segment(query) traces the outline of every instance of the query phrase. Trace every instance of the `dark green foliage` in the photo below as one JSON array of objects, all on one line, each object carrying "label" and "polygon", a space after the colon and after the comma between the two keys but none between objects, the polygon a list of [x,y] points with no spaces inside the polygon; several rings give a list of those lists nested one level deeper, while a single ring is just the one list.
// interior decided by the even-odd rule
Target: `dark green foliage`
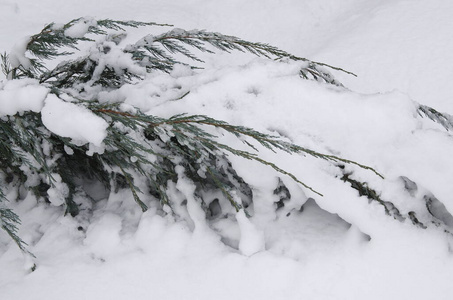
[{"label": "dark green foliage", "polygon": [[[227,155],[234,155],[266,165],[278,172],[291,178],[306,188],[320,195],[293,175],[274,164],[259,157],[257,153],[259,147],[291,153],[306,154],[334,162],[352,163],[377,173],[372,169],[349,160],[316,152],[290,143],[278,136],[273,136],[242,126],[236,126],[202,115],[177,115],[167,118],[146,114],[137,109],[123,109],[120,103],[99,103],[98,96],[99,91],[110,91],[144,78],[147,73],[155,71],[170,72],[176,64],[188,64],[175,58],[181,56],[198,63],[203,62],[191,50],[212,53],[214,49],[228,52],[236,50],[279,60],[286,59],[307,62],[300,72],[303,78],[323,81],[331,84],[340,85],[324,68],[343,70],[295,56],[267,44],[248,42],[235,37],[203,31],[186,31],[177,29],[155,36],[149,35],[132,44],[120,46],[126,37],[124,27],[167,26],[162,24],[127,21],[77,19],[63,25],[49,24],[39,33],[29,38],[25,54],[31,65],[11,65],[6,54],[2,55],[2,70],[9,79],[33,78],[64,102],[68,99],[102,118],[108,123],[107,136],[103,141],[104,151],[91,153],[89,145],[79,145],[50,131],[43,125],[40,113],[28,111],[20,115],[8,116],[0,120],[0,173],[31,191],[39,198],[48,199],[49,190],[61,189],[64,197],[65,213],[74,216],[79,213],[79,206],[74,201],[74,195],[82,189],[84,180],[100,182],[108,190],[116,191],[126,187],[130,189],[134,199],[144,212],[150,201],[157,200],[161,205],[172,208],[172,200],[168,193],[169,185],[178,181],[177,167],[183,167],[185,176],[196,186],[195,196],[200,199],[205,210],[212,216],[218,214],[218,209],[203,204],[203,196],[206,191],[219,191],[221,195],[215,201],[229,201],[236,211],[247,206],[254,200],[252,190],[234,169]],[[23,244],[16,234],[17,216],[7,208],[1,210],[2,226],[23,250]],[[72,55],[72,51],[77,51],[80,43],[92,44],[91,51],[61,62],[55,68],[49,68],[48,61],[59,57]],[[221,142],[217,136],[230,134],[238,138],[249,147],[249,151],[237,149]],[[108,63],[104,59],[113,52],[129,63],[123,66]],[[67,34],[73,26],[86,26],[86,33],[82,35]]]},{"label": "dark green foliage", "polygon": [[[87,34],[107,35],[107,29],[125,31],[124,27],[130,27],[135,28],[143,26],[149,26],[153,25],[160,26],[166,26],[161,24],[146,22],[128,21],[126,22],[107,19],[96,21],[92,19],[77,18],[63,25],[59,25],[51,23],[44,27],[41,32],[30,37],[27,46],[27,51],[35,57],[30,58],[31,68],[20,65],[12,69],[3,69],[6,75],[13,78],[31,77],[35,78],[49,71],[43,63],[44,60],[49,60],[54,59],[60,56],[65,56],[74,53],[69,51],[59,51],[64,47],[70,50],[78,50],[77,43],[84,41],[95,41],[85,36],[74,36],[68,35],[64,32],[78,23],[83,23],[87,25]],[[9,65],[5,63],[6,58],[6,54],[2,58],[4,67]]]},{"label": "dark green foliage", "polygon": [[[53,69],[48,71],[43,61],[73,54],[73,50],[78,50],[77,45],[82,42],[95,42],[90,38],[86,36],[90,34],[103,36],[102,40],[96,40],[98,54],[108,54],[114,44],[118,45],[127,35],[123,32],[125,27],[160,26],[170,26],[165,24],[161,24],[131,21],[97,20],[80,18],[63,25],[49,24],[38,34],[31,36],[27,45],[27,52],[31,54],[30,59],[31,67],[23,66],[9,66],[7,55],[2,56],[4,71],[9,78],[18,78],[29,77],[39,79],[41,83],[49,82],[56,88],[74,87],[79,83],[85,83],[91,80],[93,84],[99,84],[106,87],[117,87],[138,78],[142,78],[143,73],[139,74],[131,70],[126,69],[120,70],[114,66],[104,65],[100,71],[99,56],[89,55],[63,62]],[[188,49],[190,47],[202,52],[213,53],[213,49],[229,52],[233,50],[252,53],[256,55],[279,60],[286,59],[306,62],[306,66],[300,69],[300,75],[306,79],[313,79],[336,85],[342,85],[325,69],[328,68],[352,74],[342,69],[325,64],[311,61],[305,58],[295,56],[268,44],[248,42],[238,38],[217,33],[196,30],[190,31],[179,29],[174,29],[166,33],[155,36],[151,35],[146,36],[133,44],[126,45],[123,49],[124,54],[130,55],[130,59],[148,71],[157,70],[169,72],[176,63],[187,64],[173,57],[177,53],[195,61],[204,62]],[[80,22],[87,25],[87,35],[73,37],[68,35],[64,32]],[[107,29],[121,32],[108,34]],[[69,51],[59,50],[66,47]],[[212,46],[212,50],[206,46]]]},{"label": "dark green foliage", "polygon": [[1,189],[0,190],[0,226],[11,238],[18,246],[22,251],[27,252],[26,248],[26,243],[23,242],[17,234],[17,230],[18,230],[17,226],[20,225],[20,220],[18,216],[10,209],[4,207],[6,199]]},{"label": "dark green foliage", "polygon": [[[325,64],[314,62],[307,59],[295,56],[273,46],[266,44],[249,42],[232,36],[228,36],[217,33],[202,31],[187,31],[179,29],[175,29],[171,31],[157,36],[147,36],[127,50],[141,53],[138,57],[142,58],[147,56],[139,48],[146,50],[157,59],[165,61],[167,63],[162,65],[164,70],[169,70],[174,63],[182,63],[173,59],[167,52],[172,54],[179,53],[195,61],[203,62],[186,48],[187,45],[197,49],[203,52],[213,53],[213,51],[207,48],[204,44],[208,44],[219,50],[229,52],[233,50],[252,53],[256,55],[280,60],[287,59],[307,62],[307,65],[300,70],[300,76],[306,79],[311,78],[331,84],[337,85],[341,85],[328,71],[322,68],[322,66],[355,75],[342,69]],[[161,47],[154,44],[158,43]]]},{"label": "dark green foliage", "polygon": [[5,51],[5,53],[1,54],[0,55],[1,62],[1,66],[3,74],[7,75],[11,73],[10,64],[8,57],[8,56]]}]

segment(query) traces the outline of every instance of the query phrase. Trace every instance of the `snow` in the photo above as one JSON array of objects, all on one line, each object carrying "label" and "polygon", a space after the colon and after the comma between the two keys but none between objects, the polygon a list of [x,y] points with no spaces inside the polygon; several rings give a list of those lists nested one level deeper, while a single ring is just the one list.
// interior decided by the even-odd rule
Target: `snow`
[{"label": "snow", "polygon": [[82,38],[88,31],[90,26],[94,26],[96,22],[92,19],[88,18],[81,18],[81,19],[75,22],[75,24],[64,31],[64,34],[69,37],[74,38]]},{"label": "snow", "polygon": [[452,60],[453,56],[450,50],[453,45],[451,40],[443,29],[451,26],[451,21],[447,14],[437,12],[453,10],[453,4],[449,1],[397,1],[393,2],[384,1],[371,4],[361,5],[339,18],[336,25],[326,38],[330,46],[338,51],[334,52],[324,49],[315,50],[316,59],[322,61],[328,60],[331,64],[344,66],[343,61],[349,61],[347,69],[357,74],[358,78],[353,80],[345,79],[347,87],[360,92],[370,93],[397,90],[409,95],[415,101],[436,107],[439,111],[452,112],[453,106],[448,96],[452,92],[452,88],[445,76],[453,71],[453,67],[443,62]]},{"label": "snow", "polygon": [[108,255],[112,253],[112,249],[117,248],[121,242],[120,232],[122,225],[122,221],[120,216],[116,214],[110,213],[105,213],[97,220],[93,220],[89,226],[86,233],[86,237],[84,241],[84,245],[88,246],[92,251],[93,255],[97,257],[108,257]]},{"label": "snow", "polygon": [[[73,103],[67,102],[53,94],[49,94],[45,100],[45,104],[41,112],[44,125],[51,131],[61,136],[71,138],[73,143],[79,145],[90,143],[96,147],[100,148],[104,139],[107,135],[106,130],[108,126],[107,122],[102,118],[97,116],[89,110]],[[96,149],[95,152],[101,152],[101,149]]]},{"label": "snow", "polygon": [[16,68],[20,66],[25,67],[23,68],[28,69],[32,66],[30,61],[25,55],[27,45],[30,41],[31,37],[25,37],[27,38],[22,38],[22,40],[21,41],[16,43],[11,50],[8,57],[11,65],[11,68]]},{"label": "snow", "polygon": [[0,83],[0,118],[9,115],[14,115],[17,113],[22,113],[25,111],[29,111],[40,112],[44,104],[44,100],[49,92],[48,89],[38,84],[38,81],[30,79],[26,79],[22,80],[15,80],[7,81],[4,85]]},{"label": "snow", "polygon": [[[93,73],[93,77],[90,82],[90,83],[94,82],[99,79],[103,70],[107,67],[113,69],[117,74],[121,74],[123,72],[122,70],[126,69],[131,72],[135,73],[139,75],[145,75],[146,71],[142,68],[133,63],[132,55],[125,55],[121,50],[117,48],[115,42],[104,42],[101,49],[92,49],[90,56],[91,60],[98,61],[98,63]],[[99,51],[105,51],[101,57],[99,60]]]},{"label": "snow", "polygon": [[[0,287],[2,300],[51,299],[283,299],[451,299],[453,292],[452,236],[443,230],[452,230],[453,194],[453,141],[451,132],[417,113],[418,102],[453,115],[453,86],[449,82],[452,72],[451,1],[345,1],[325,0],[241,1],[237,0],[135,1],[126,5],[120,1],[86,1],[0,1],[0,49],[10,49],[15,40],[12,63],[27,65],[23,37],[33,34],[47,22],[61,23],[87,14],[101,18],[130,19],[170,23],[185,29],[200,28],[273,44],[297,55],[334,65],[356,73],[359,77],[333,72],[348,89],[330,86],[300,79],[298,73],[301,63],[281,63],[238,54],[205,56],[206,69],[201,71],[179,66],[170,74],[151,74],[142,82],[100,95],[100,102],[119,102],[124,112],[136,108],[165,118],[179,113],[202,114],[283,137],[303,147],[353,160],[375,168],[385,179],[353,165],[344,166],[356,181],[365,181],[385,199],[392,200],[404,216],[414,211],[418,219],[429,226],[425,229],[414,226],[410,220],[399,221],[386,214],[382,206],[363,197],[340,179],[343,171],[329,162],[302,155],[291,155],[260,149],[260,156],[280,166],[323,195],[319,196],[266,166],[231,156],[230,161],[243,179],[251,185],[255,199],[252,206],[240,211],[218,205],[224,218],[206,219],[200,205],[201,199],[193,195],[196,186],[184,174],[183,166],[177,166],[178,180],[167,185],[180,219],[162,212],[155,203],[149,203],[149,210],[143,214],[128,189],[113,193],[92,185],[94,201],[79,193],[75,200],[82,212],[76,217],[65,216],[62,201],[68,187],[59,182],[49,190],[50,205],[18,189],[5,190],[9,205],[21,217],[20,234],[37,258],[25,257],[9,239],[0,231]],[[102,152],[108,124],[102,118],[66,99],[58,98],[35,80],[4,80],[0,84],[0,118],[28,111],[41,112],[44,124],[51,132],[70,138],[77,145],[89,143],[91,153]],[[104,42],[111,50],[101,63],[111,66],[133,67],[130,60],[120,56],[117,44]],[[84,18],[65,34],[79,38],[88,28],[91,19]],[[281,181],[292,197],[283,200],[274,191]],[[241,142],[226,134],[220,141],[242,148]],[[132,35],[145,36],[148,30],[139,30]],[[444,222],[443,228],[434,226],[431,221]],[[433,214],[437,219],[427,213],[427,198]],[[34,263],[37,267],[33,273],[29,270]],[[276,210],[279,200],[285,205]]]},{"label": "snow", "polygon": [[59,206],[63,205],[64,201],[64,199],[68,196],[69,192],[69,189],[66,183],[63,183],[60,175],[58,174],[52,174],[52,176],[54,180],[53,186],[48,189],[50,190],[47,191],[51,204],[55,206]]},{"label": "snow", "polygon": [[238,246],[239,251],[244,255],[249,256],[261,251],[265,250],[265,243],[264,232],[258,230],[250,221],[243,210],[240,210],[236,215],[236,219],[238,223],[240,232],[240,240]]}]

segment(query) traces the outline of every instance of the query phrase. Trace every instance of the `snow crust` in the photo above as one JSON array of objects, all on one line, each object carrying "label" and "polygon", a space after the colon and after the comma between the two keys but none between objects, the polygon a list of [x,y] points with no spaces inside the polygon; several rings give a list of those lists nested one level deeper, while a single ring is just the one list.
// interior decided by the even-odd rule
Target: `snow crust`
[{"label": "snow crust", "polygon": [[[5,191],[11,208],[23,219],[19,232],[37,258],[25,258],[1,230],[0,238],[0,287],[2,300],[51,299],[141,299],[451,299],[453,294],[452,237],[443,230],[452,230],[451,215],[453,211],[453,143],[452,134],[416,112],[419,102],[453,114],[450,83],[451,69],[445,62],[451,61],[451,4],[447,1],[336,1],[332,0],[238,1],[138,1],[134,6],[118,1],[98,1],[97,6],[86,0],[60,2],[47,0],[38,2],[24,1],[13,10],[9,2],[0,13],[0,23],[11,24],[12,17],[22,20],[12,32],[10,26],[0,26],[0,48],[36,31],[36,27],[51,21],[62,22],[88,14],[111,18],[148,20],[174,24],[184,28],[203,28],[277,45],[296,54],[342,67],[358,74],[357,78],[334,73],[349,89],[343,89],[303,80],[298,77],[299,63],[279,63],[237,55],[206,58],[207,68],[199,73],[179,65],[171,74],[152,74],[143,82],[100,95],[101,101],[121,102],[124,109],[136,107],[149,113],[165,117],[180,113],[204,114],[236,124],[279,135],[304,147],[354,160],[374,168],[385,177],[349,164],[344,167],[356,181],[364,181],[396,205],[402,214],[415,213],[420,220],[430,225],[426,230],[414,226],[410,220],[399,221],[385,214],[384,207],[361,196],[341,179],[343,171],[329,162],[302,155],[289,155],[260,149],[261,156],[287,170],[321,193],[322,197],[300,186],[269,168],[250,161],[230,157],[235,169],[253,189],[254,201],[249,219],[242,209],[237,213],[229,207],[219,207],[223,217],[213,219],[205,218],[198,198],[193,196],[194,184],[184,176],[184,167],[178,166],[178,182],[169,182],[168,189],[181,220],[162,212],[157,204],[150,203],[150,209],[143,214],[128,190],[111,193],[94,189],[95,201],[80,193],[74,199],[82,213],[75,218],[63,215],[62,198],[67,187],[59,184],[50,190],[50,205],[16,189]],[[28,111],[42,112],[44,124],[48,129],[80,144],[89,143],[93,152],[102,151],[107,125],[105,121],[73,103],[58,98],[32,80],[14,80],[0,83],[0,117]],[[283,200],[273,192],[281,180],[288,189],[292,199]],[[88,29],[86,21],[80,21],[67,35],[77,37]],[[225,134],[220,140],[241,149],[242,143]],[[114,65],[119,63],[113,49],[105,64]],[[427,212],[426,196],[434,199],[431,208],[437,218]],[[23,42],[15,50],[16,64],[20,62]],[[205,195],[206,206],[218,195]],[[30,273],[31,260],[38,268]],[[431,221],[446,223],[437,228]],[[285,206],[275,210],[280,199]],[[56,4],[62,12],[55,15]],[[129,60],[119,62],[129,66]]]}]

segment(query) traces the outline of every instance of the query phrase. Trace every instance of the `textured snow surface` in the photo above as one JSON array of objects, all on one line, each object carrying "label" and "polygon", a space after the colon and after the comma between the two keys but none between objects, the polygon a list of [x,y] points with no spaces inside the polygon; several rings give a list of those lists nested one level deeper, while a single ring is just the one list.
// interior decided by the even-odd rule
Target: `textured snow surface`
[{"label": "textured snow surface", "polygon": [[[178,167],[178,183],[168,185],[175,200],[187,205],[187,223],[163,214],[151,203],[149,211],[142,213],[127,189],[110,194],[93,187],[96,203],[76,195],[75,203],[80,203],[81,214],[75,218],[63,215],[61,186],[54,190],[50,205],[16,189],[5,191],[9,204],[21,218],[20,234],[37,258],[25,257],[0,231],[0,300],[53,299],[273,299],[453,299],[453,240],[443,229],[453,230],[449,212],[453,212],[453,136],[439,125],[417,114],[417,103],[426,104],[453,115],[452,55],[451,22],[452,2],[442,0],[424,1],[294,0],[272,1],[207,0],[149,1],[54,1],[0,1],[0,50],[15,49],[16,57],[23,59],[21,41],[52,21],[59,23],[89,15],[100,18],[125,19],[170,23],[185,29],[200,28],[273,44],[300,56],[335,65],[356,73],[358,78],[335,72],[335,76],[349,88],[343,89],[299,79],[297,63],[279,63],[242,55],[220,55],[203,57],[207,62],[206,70],[199,72],[180,66],[170,74],[153,74],[144,82],[100,95],[100,101],[113,99],[163,117],[181,113],[202,114],[284,137],[304,147],[354,160],[377,169],[386,179],[352,165],[345,165],[345,172],[353,172],[353,179],[366,182],[375,190],[382,191],[381,198],[391,200],[404,216],[414,212],[419,220],[430,225],[427,229],[418,228],[408,219],[401,222],[385,214],[384,207],[361,196],[341,179],[341,170],[330,163],[307,156],[259,151],[262,157],[279,165],[321,193],[322,197],[273,172],[269,167],[231,157],[235,169],[254,190],[253,217],[247,218],[243,211],[225,218],[205,219],[197,198],[192,196],[194,187]],[[32,80],[0,82],[0,117],[28,110],[41,111],[46,128],[80,143],[91,143],[94,149],[101,149],[107,124],[102,119],[72,103],[57,98]],[[292,196],[278,211],[274,210],[281,197],[273,193],[281,179]],[[67,34],[77,36],[87,29],[86,18]],[[437,219],[426,212],[426,197],[434,199],[431,208]],[[241,143],[226,135],[221,140],[241,148]],[[445,222],[444,227],[435,227],[431,221]],[[114,52],[105,64],[115,64]],[[29,272],[33,262],[38,266],[35,272]],[[137,32],[138,39],[148,32]]]}]

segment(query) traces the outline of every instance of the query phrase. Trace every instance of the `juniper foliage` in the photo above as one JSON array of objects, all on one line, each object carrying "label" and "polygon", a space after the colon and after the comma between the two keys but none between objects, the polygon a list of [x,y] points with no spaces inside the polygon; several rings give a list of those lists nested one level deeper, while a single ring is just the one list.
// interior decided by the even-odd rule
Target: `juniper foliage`
[{"label": "juniper foliage", "polygon": [[5,201],[7,201],[1,189],[0,191],[0,224],[2,229],[10,236],[12,240],[14,240],[20,249],[25,252],[28,252],[26,248],[26,243],[22,241],[22,239],[17,235],[18,227],[16,226],[20,225],[20,220],[18,216],[12,210],[5,207]]},{"label": "juniper foliage", "polygon": [[448,114],[439,112],[433,108],[425,105],[420,105],[418,108],[418,112],[420,116],[425,116],[432,120],[433,121],[438,123],[444,127],[447,131],[453,130],[453,116],[452,116]]},{"label": "juniper foliage", "polygon": [[[98,96],[101,91],[110,91],[143,79],[150,72],[170,72],[177,63],[199,68],[188,62],[203,63],[194,51],[212,53],[215,49],[228,52],[235,50],[278,60],[293,60],[306,62],[300,71],[301,78],[318,80],[329,84],[340,85],[327,70],[332,69],[349,73],[341,69],[295,56],[268,44],[249,42],[235,37],[204,31],[174,29],[160,35],[148,35],[131,44],[123,45],[126,38],[126,29],[147,26],[170,26],[165,24],[130,21],[98,20],[79,18],[62,25],[51,23],[39,33],[30,37],[22,60],[29,63],[12,64],[7,54],[1,55],[2,69],[8,79],[33,78],[64,102],[68,100],[87,109],[109,123],[103,151],[92,152],[88,144],[80,145],[47,129],[43,124],[40,113],[29,111],[0,119],[0,172],[13,186],[26,188],[40,198],[48,199],[50,189],[63,189],[65,213],[74,216],[78,214],[80,208],[73,196],[81,191],[80,179],[95,180],[111,190],[128,187],[138,205],[145,211],[150,201],[160,201],[162,207],[174,208],[168,192],[171,184],[178,181],[177,167],[182,167],[185,175],[196,187],[195,193],[203,207],[203,193],[210,190],[218,190],[236,211],[249,205],[253,199],[252,189],[235,171],[227,155],[234,155],[266,165],[281,174],[288,176],[309,190],[321,195],[292,174],[258,156],[258,146],[277,151],[305,154],[328,161],[355,164],[379,174],[372,169],[349,160],[316,152],[291,143],[281,137],[262,133],[250,128],[234,125],[202,115],[177,115],[167,118],[146,114],[138,109],[125,109],[120,103],[99,101]],[[2,227],[24,251],[24,244],[17,235],[18,217],[10,210],[0,206],[0,217]],[[249,150],[240,150],[223,143],[216,137],[221,134],[231,134],[245,143]],[[53,67],[49,65],[54,58],[68,58]],[[120,66],[117,60],[109,60],[110,56],[121,57],[126,63]],[[92,45],[88,52],[78,51],[82,45]],[[6,199],[0,189],[0,201],[4,204]]]}]

